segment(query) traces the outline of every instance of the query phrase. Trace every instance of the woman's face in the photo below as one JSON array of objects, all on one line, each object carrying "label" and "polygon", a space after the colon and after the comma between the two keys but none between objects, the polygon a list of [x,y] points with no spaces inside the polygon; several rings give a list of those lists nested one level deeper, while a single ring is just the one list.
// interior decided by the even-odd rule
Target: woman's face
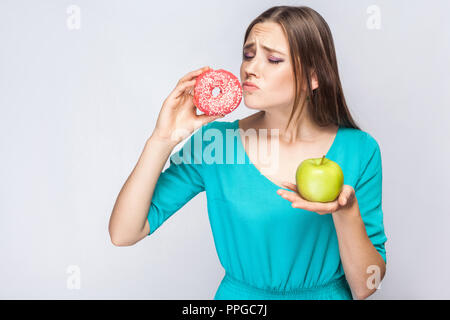
[{"label": "woman's face", "polygon": [[[243,58],[240,70],[241,83],[248,81],[253,83],[260,88],[256,90],[248,90],[244,87],[243,95],[245,105],[251,109],[266,110],[273,108],[291,108],[295,97],[294,77],[292,65],[290,61],[289,44],[280,25],[272,22],[265,22],[254,25],[244,45],[243,52]],[[270,51],[272,49],[277,51]]]}]

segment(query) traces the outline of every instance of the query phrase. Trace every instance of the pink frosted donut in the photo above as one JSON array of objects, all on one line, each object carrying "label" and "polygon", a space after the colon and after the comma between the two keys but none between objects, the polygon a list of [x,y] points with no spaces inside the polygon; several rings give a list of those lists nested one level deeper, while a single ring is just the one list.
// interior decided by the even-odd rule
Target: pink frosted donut
[{"label": "pink frosted donut", "polygon": [[[225,115],[231,112],[239,106],[242,98],[242,89],[239,79],[231,73],[223,69],[217,70],[209,69],[197,77],[194,89],[194,104],[198,109],[207,115],[217,115],[221,114]],[[217,96],[213,96],[213,89],[217,87],[221,90]]]}]

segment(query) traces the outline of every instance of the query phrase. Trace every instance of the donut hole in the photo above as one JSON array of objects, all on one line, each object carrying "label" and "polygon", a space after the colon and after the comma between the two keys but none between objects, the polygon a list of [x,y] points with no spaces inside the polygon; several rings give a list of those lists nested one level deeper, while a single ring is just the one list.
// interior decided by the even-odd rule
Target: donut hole
[{"label": "donut hole", "polygon": [[213,97],[217,97],[220,93],[221,91],[219,87],[215,87],[212,91],[212,93]]}]

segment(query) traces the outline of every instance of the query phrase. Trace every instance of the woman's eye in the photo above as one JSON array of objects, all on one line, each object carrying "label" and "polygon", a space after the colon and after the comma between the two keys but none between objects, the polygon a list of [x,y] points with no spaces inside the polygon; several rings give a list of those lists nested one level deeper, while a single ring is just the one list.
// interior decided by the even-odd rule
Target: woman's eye
[{"label": "woman's eye", "polygon": [[[268,59],[269,63],[276,64],[277,64],[283,61],[284,60],[278,60]],[[245,60],[249,60],[253,58],[252,56],[249,56],[245,54],[243,54],[243,59]]]}]

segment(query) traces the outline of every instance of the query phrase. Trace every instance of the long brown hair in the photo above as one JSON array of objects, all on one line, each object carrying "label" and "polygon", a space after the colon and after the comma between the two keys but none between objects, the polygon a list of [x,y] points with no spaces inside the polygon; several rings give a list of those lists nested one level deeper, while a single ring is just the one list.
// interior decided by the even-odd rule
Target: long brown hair
[{"label": "long brown hair", "polygon": [[[295,113],[298,113],[297,121],[303,111],[302,105],[308,107],[313,119],[319,126],[323,127],[333,124],[344,127],[360,129],[353,119],[347,107],[339,76],[336,55],[332,35],[328,24],[318,12],[306,6],[275,6],[265,11],[251,22],[245,33],[244,45],[253,26],[258,23],[267,22],[274,22],[279,24],[286,34],[290,48],[291,62],[294,68],[295,94],[294,106],[287,125],[289,125]],[[311,72],[315,72],[319,85],[315,90],[311,90]],[[301,94],[301,85],[304,80],[307,84],[306,96]]]}]

